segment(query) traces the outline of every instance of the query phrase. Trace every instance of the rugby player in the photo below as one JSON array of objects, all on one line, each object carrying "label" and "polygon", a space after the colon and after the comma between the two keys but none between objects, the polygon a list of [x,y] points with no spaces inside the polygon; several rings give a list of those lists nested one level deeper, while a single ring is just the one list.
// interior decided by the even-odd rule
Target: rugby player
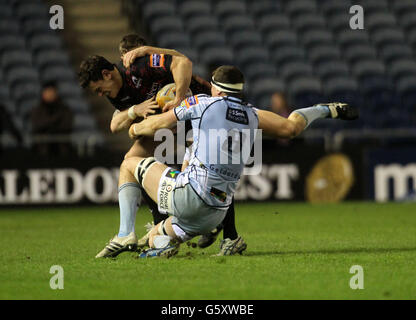
[{"label": "rugby player", "polygon": [[[203,248],[208,247],[215,242],[220,232],[223,230],[223,240],[220,246],[220,254],[226,255],[230,255],[243,252],[246,249],[247,245],[242,237],[238,235],[235,223],[235,218],[234,199],[230,206],[223,222],[209,233],[202,235],[198,241],[198,247]],[[123,67],[129,68],[132,63],[137,59],[147,54],[160,53],[175,55],[183,55],[174,50],[146,46],[145,40],[136,34],[131,34],[124,37],[121,42],[119,48],[123,63]],[[197,75],[193,75],[191,86],[191,90],[196,94],[204,93],[211,94],[211,84]],[[161,216],[157,211],[154,204],[150,204],[148,197],[144,191],[144,196],[149,204],[154,220],[154,224],[161,222],[160,217],[165,218],[165,215]],[[190,148],[186,148],[187,152],[182,167],[183,171],[187,165],[187,157],[190,156]],[[139,240],[139,247],[147,242],[148,234]]]},{"label": "rugby player", "polygon": [[[81,86],[89,89],[101,96],[106,96],[117,109],[113,116],[110,126],[112,132],[117,132],[128,128],[137,118],[142,119],[155,112],[158,107],[153,97],[164,85],[175,82],[176,86],[176,99],[164,106],[169,109],[177,105],[182,99],[190,84],[195,93],[210,91],[210,86],[197,81],[192,76],[192,64],[188,58],[174,50],[146,47],[147,53],[153,53],[136,59],[128,70],[120,64],[116,66],[112,64],[104,58],[99,56],[92,56],[81,63],[79,75]],[[119,185],[120,223],[120,230],[116,238],[121,243],[128,243],[131,250],[135,250],[137,239],[134,230],[134,226],[137,207],[126,204],[131,203],[130,199],[140,199],[142,193],[134,186],[128,185]],[[156,145],[152,138],[143,137],[143,139],[137,140],[125,156],[125,158],[132,156],[152,156]],[[120,48],[136,40],[135,46],[142,41],[133,35],[123,38]],[[155,210],[151,210],[156,223],[166,218]],[[115,250],[106,247],[96,257],[111,255]],[[122,57],[127,51],[121,53]]]},{"label": "rugby player", "polygon": [[[139,123],[131,124],[129,131],[130,138],[135,139],[144,136],[152,137],[159,128],[174,128],[178,121],[192,120],[194,151],[187,167],[182,173],[151,158],[133,157],[125,159],[121,165],[120,182],[141,185],[151,198],[158,203],[160,211],[167,213],[171,216],[154,227],[150,233],[149,244],[151,248],[142,253],[140,257],[159,256],[171,256],[178,252],[179,244],[201,234],[207,233],[222,222],[230,205],[238,182],[242,173],[246,159],[243,152],[238,153],[239,162],[232,161],[235,154],[229,152],[229,136],[219,136],[220,143],[201,138],[208,137],[211,129],[239,132],[233,136],[237,145],[241,143],[241,135],[246,135],[245,143],[250,143],[249,150],[253,146],[256,128],[278,138],[295,138],[314,121],[321,118],[352,120],[358,117],[357,110],[346,104],[340,103],[321,104],[293,111],[287,119],[268,111],[258,110],[241,100],[244,83],[244,76],[235,66],[222,66],[214,71],[212,79],[212,97],[205,95],[199,95],[188,98],[177,107],[165,113],[151,116]],[[229,163],[223,164],[218,160],[225,153]],[[217,155],[215,162],[209,157],[213,152]],[[224,148],[226,142],[228,147]]]}]

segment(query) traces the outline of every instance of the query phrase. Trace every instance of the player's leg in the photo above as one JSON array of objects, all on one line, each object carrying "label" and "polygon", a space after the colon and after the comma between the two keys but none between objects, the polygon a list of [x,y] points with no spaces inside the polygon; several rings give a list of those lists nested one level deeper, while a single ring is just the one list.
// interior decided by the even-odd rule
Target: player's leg
[{"label": "player's leg", "polygon": [[121,164],[119,178],[118,193],[120,213],[120,225],[118,234],[110,240],[110,242],[106,245],[104,249],[97,254],[96,258],[107,257],[115,257],[119,254],[125,251],[134,251],[137,247],[137,238],[135,234],[135,222],[137,210],[142,198],[142,190],[136,179]]},{"label": "player's leg", "polygon": [[[153,156],[156,147],[158,143],[153,140],[153,138],[143,137],[142,139],[136,140],[130,149],[125,156],[124,159],[135,157],[140,157],[145,158]],[[153,221],[154,225],[155,225],[167,218],[167,216],[159,213],[157,203],[151,200],[149,196],[144,192],[143,197],[148,205],[150,210],[153,217]],[[144,241],[145,236],[139,240],[139,244]]]}]

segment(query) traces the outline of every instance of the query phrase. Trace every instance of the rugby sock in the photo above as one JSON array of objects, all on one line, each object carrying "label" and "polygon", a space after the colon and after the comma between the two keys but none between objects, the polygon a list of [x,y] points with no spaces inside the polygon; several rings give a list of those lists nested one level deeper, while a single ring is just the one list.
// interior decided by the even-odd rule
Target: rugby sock
[{"label": "rugby sock", "polygon": [[224,239],[228,238],[232,240],[235,240],[238,236],[238,235],[235,224],[235,218],[234,201],[234,197],[230,206],[227,211],[226,215],[224,218],[223,222],[222,222],[224,227],[223,232],[223,237]]},{"label": "rugby sock", "polygon": [[314,121],[321,118],[325,118],[329,116],[330,115],[330,111],[328,107],[323,105],[319,105],[317,106],[309,107],[296,110],[293,112],[300,114],[305,119],[307,124],[305,128],[307,127]]},{"label": "rugby sock", "polygon": [[124,184],[119,187],[118,198],[119,196],[120,218],[120,227],[118,237],[124,237],[128,235],[135,230],[135,222],[137,210],[140,203],[142,197],[142,193],[138,183],[129,182]]},{"label": "rugby sock", "polygon": [[153,247],[157,249],[162,248],[164,248],[169,245],[170,242],[172,238],[170,236],[164,235],[157,235],[153,237]]}]

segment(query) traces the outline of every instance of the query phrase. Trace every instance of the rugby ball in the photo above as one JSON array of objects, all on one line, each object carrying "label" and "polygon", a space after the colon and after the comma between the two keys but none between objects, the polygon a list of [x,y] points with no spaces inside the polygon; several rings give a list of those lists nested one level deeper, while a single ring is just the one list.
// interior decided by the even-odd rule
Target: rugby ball
[{"label": "rugby ball", "polygon": [[[176,88],[175,83],[172,83],[165,86],[161,89],[158,92],[156,96],[156,102],[158,103],[159,107],[164,108],[165,104],[175,99]],[[188,90],[185,97],[189,97],[193,95],[191,90],[188,87]]]}]

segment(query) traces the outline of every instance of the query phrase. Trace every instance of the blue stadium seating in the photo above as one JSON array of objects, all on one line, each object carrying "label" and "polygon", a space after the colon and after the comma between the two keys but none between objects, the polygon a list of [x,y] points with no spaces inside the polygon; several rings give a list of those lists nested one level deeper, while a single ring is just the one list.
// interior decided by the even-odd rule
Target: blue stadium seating
[{"label": "blue stadium seating", "polygon": [[[193,59],[200,70],[207,70],[220,63],[235,64],[243,70],[247,79],[248,93],[253,103],[262,106],[269,103],[273,85],[278,90],[286,90],[294,103],[303,106],[325,100],[348,101],[355,104],[363,111],[364,119],[355,123],[364,127],[379,127],[383,124],[397,126],[402,118],[395,110],[384,113],[395,120],[385,121],[381,115],[366,122],[370,111],[376,108],[399,108],[410,110],[416,106],[415,82],[416,76],[416,0],[361,0],[357,1],[343,0],[243,0],[207,0],[168,1],[130,0],[139,4],[137,15],[141,16],[145,25],[150,26],[155,18],[180,16],[184,23],[184,29],[180,38],[178,33],[171,42],[162,34],[153,35],[157,44],[175,48],[175,42],[181,43],[180,47],[191,52]],[[357,4],[365,8],[365,30],[350,30],[350,7]]]},{"label": "blue stadium seating", "polygon": [[0,99],[16,118],[15,123],[27,123],[31,110],[40,103],[41,83],[50,80],[57,81],[61,96],[76,114],[80,112],[90,120],[84,120],[79,128],[90,133],[96,132],[95,120],[89,112],[89,107],[79,87],[65,46],[58,33],[49,28],[49,6],[42,0],[0,0],[0,80],[2,84],[0,88]]}]

